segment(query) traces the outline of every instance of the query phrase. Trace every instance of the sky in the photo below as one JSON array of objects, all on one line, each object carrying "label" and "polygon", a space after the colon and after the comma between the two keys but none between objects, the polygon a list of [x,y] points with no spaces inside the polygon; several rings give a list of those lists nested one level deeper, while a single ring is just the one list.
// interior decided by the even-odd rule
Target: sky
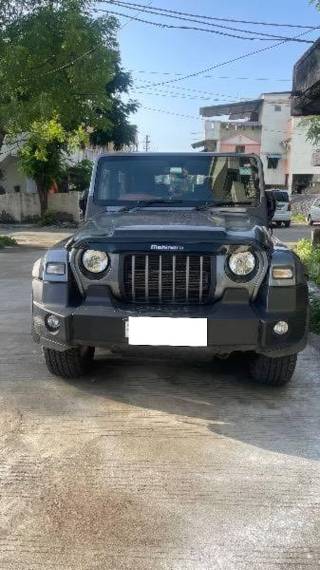
[{"label": "sky", "polygon": [[[197,31],[161,29],[147,24],[118,17],[123,27],[119,30],[119,41],[123,67],[131,71],[134,82],[130,95],[140,103],[140,109],[132,119],[138,127],[139,150],[143,150],[143,145],[146,135],[150,135],[150,151],[180,151],[191,150],[191,143],[204,138],[204,126],[199,114],[199,107],[235,100],[258,97],[262,92],[291,90],[293,65],[310,46],[303,43],[289,43],[264,52],[221,67],[209,73],[184,80],[159,86],[153,84],[179,78],[179,74],[185,75],[205,69],[252,51],[271,45],[275,41],[241,40]],[[225,1],[207,0],[126,0],[131,2],[185,12],[217,17],[315,26],[319,28],[305,35],[303,39],[314,40],[320,37],[320,12],[306,0],[231,0]],[[223,25],[262,32],[292,37],[306,30],[291,28],[275,28],[218,22]],[[148,14],[142,14],[114,6],[112,10],[144,19],[178,25],[185,23]]]}]

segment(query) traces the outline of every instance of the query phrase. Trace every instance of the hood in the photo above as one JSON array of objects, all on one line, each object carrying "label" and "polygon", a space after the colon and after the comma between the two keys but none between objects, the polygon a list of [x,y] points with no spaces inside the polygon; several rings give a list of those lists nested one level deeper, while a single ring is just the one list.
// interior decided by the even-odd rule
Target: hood
[{"label": "hood", "polygon": [[202,211],[190,210],[144,209],[131,212],[108,212],[100,213],[83,224],[75,234],[70,244],[74,247],[91,247],[95,244],[104,245],[124,246],[127,250],[142,244],[172,244],[177,245],[224,244],[253,244],[265,246],[270,244],[270,237],[266,228],[257,224],[255,219],[246,212],[240,211],[224,212],[206,210]]}]

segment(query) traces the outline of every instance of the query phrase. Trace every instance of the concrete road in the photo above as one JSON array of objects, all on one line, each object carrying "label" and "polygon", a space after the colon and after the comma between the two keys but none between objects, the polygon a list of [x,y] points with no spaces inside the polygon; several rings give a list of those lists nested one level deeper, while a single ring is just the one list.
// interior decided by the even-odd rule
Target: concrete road
[{"label": "concrete road", "polygon": [[278,228],[274,228],[274,235],[284,243],[291,244],[295,243],[301,239],[305,238],[310,239],[311,234],[311,230],[310,226],[301,224],[292,224],[289,229],[284,227]]},{"label": "concrete road", "polygon": [[99,357],[93,371],[85,380],[69,382],[49,376],[44,366],[39,348],[32,344],[29,334],[30,270],[38,251],[22,249],[0,251],[0,454],[0,570],[105,570],[112,569],[235,570],[312,569],[320,567],[320,415],[319,352],[309,346],[301,356],[292,386],[278,390],[258,387],[249,382],[245,370],[229,362],[213,362],[207,357],[188,351],[155,353],[148,351]]}]

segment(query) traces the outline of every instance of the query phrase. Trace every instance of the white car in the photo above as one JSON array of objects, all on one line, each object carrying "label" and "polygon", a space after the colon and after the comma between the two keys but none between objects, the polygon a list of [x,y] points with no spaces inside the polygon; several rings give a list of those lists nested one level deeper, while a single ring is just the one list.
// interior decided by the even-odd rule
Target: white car
[{"label": "white car", "polygon": [[289,194],[287,190],[277,189],[273,189],[272,192],[274,197],[276,201],[276,209],[272,221],[274,223],[278,226],[284,225],[286,227],[290,227],[292,215],[290,198]]},{"label": "white car", "polygon": [[320,198],[317,198],[312,205],[309,212],[307,216],[307,221],[311,226],[315,223],[320,223]]}]

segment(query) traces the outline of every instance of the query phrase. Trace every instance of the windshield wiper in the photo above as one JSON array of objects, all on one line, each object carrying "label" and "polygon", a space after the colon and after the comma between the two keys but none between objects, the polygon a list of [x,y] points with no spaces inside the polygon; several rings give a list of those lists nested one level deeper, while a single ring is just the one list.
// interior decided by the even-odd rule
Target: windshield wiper
[{"label": "windshield wiper", "polygon": [[206,202],[202,204],[195,206],[194,209],[198,211],[204,210],[215,207],[220,207],[220,206],[224,207],[241,206],[253,206],[252,202],[242,201],[209,201],[211,202]]},{"label": "windshield wiper", "polygon": [[163,205],[168,205],[168,204],[172,205],[184,203],[184,201],[182,200],[170,199],[163,199],[159,198],[159,199],[144,200],[140,200],[131,205],[130,205],[120,208],[119,213],[134,211],[134,210],[150,206],[151,205],[158,205],[156,204]]}]

